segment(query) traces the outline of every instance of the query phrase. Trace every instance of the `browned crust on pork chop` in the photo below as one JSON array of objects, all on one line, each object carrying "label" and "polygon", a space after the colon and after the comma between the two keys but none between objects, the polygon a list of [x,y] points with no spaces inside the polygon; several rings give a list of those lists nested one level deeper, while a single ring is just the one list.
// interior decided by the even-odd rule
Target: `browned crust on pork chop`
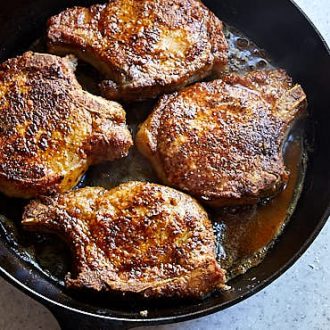
[{"label": "browned crust on pork chop", "polygon": [[106,78],[101,85],[104,96],[110,99],[139,100],[155,97],[159,95],[180,89],[186,85],[210,75],[212,72],[222,70],[227,62],[227,44],[223,32],[223,23],[198,0],[111,0],[108,4],[100,5],[94,5],[88,8],[80,7],[70,8],[53,17],[49,20],[48,37],[49,50],[60,55],[72,53],[90,63],[102,72]]},{"label": "browned crust on pork chop", "polygon": [[125,113],[122,107],[117,103],[111,102],[83,91],[74,74],[77,59],[70,57],[62,58],[52,55],[28,52],[23,55],[4,62],[0,68],[0,191],[10,196],[28,198],[42,194],[65,191],[75,186],[90,165],[107,160],[111,160],[125,156],[133,142],[125,123]]},{"label": "browned crust on pork chop", "polygon": [[187,88],[180,92],[164,96],[160,101],[153,112],[141,127],[137,135],[136,142],[138,148],[152,163],[162,181],[167,184],[185,191],[214,206],[257,203],[260,198],[272,196],[284,186],[288,178],[288,172],[285,167],[282,155],[282,144],[291,123],[306,106],[306,97],[300,85],[293,85],[290,79],[283,70],[272,70],[268,71],[255,71],[242,76],[235,74],[226,75],[221,79],[210,82],[199,83]]},{"label": "browned crust on pork chop", "polygon": [[31,202],[25,210],[22,225],[29,230],[45,231],[57,233],[68,243],[73,252],[75,273],[67,276],[66,283],[69,288],[87,288],[99,291],[117,291],[143,294],[146,297],[176,296],[181,297],[190,296],[201,297],[224,284],[225,280],[224,272],[217,263],[215,255],[215,240],[211,223],[204,209],[191,197],[168,187],[143,182],[129,182],[110,190],[94,187],[84,188],[53,197]]}]

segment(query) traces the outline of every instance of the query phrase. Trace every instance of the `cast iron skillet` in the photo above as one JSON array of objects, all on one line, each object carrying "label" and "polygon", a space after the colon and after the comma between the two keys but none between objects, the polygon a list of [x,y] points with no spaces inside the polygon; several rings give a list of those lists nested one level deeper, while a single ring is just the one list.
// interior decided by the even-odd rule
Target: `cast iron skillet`
[{"label": "cast iron skillet", "polygon": [[[144,317],[140,315],[141,306],[127,308],[125,304],[114,304],[110,301],[106,304],[97,305],[93,298],[83,299],[78,295],[69,295],[35,268],[16,255],[5,241],[0,239],[0,262],[2,275],[13,284],[50,309],[58,320],[62,328],[127,328],[142,325],[167,323],[188,320],[222,310],[250,296],[265,287],[290,267],[303,253],[315,238],[325,223],[330,213],[330,173],[329,169],[330,159],[330,92],[329,88],[330,66],[329,50],[312,24],[296,6],[288,0],[208,0],[204,0],[205,4],[223,20],[229,24],[235,26],[268,52],[277,65],[286,69],[295,80],[300,82],[308,95],[310,116],[312,124],[307,131],[307,139],[312,147],[309,151],[309,160],[304,187],[296,209],[282,236],[259,267],[249,270],[245,275],[235,278],[230,284],[234,289],[224,294],[210,297],[202,301],[192,301],[150,304],[148,316]],[[94,1],[84,0],[10,0],[2,2],[0,14],[0,61],[23,52],[42,33],[47,18],[65,8],[76,4],[89,5]],[[7,207],[16,207],[10,203]]]}]

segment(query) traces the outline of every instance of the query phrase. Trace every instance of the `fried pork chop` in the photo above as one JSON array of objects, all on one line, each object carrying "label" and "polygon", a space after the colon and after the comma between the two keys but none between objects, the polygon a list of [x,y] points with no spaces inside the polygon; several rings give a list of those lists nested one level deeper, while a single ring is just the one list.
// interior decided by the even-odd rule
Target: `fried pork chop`
[{"label": "fried pork chop", "polygon": [[128,182],[111,190],[95,187],[88,187],[51,197],[44,197],[38,201],[32,201],[26,208],[22,223],[25,229],[57,233],[69,244],[73,252],[75,269],[74,275],[69,274],[66,279],[66,285],[71,288],[87,288],[99,291],[117,291],[142,294],[146,297],[177,296],[191,296],[200,297],[223,285],[225,281],[224,272],[217,263],[215,255],[215,241],[211,223],[202,207],[191,197],[168,187],[142,182]]},{"label": "fried pork chop", "polygon": [[274,195],[286,184],[289,174],[284,165],[282,154],[282,145],[291,122],[306,108],[306,97],[300,85],[293,85],[290,79],[283,70],[253,71],[243,76],[235,74],[226,75],[222,79],[204,83],[199,83],[171,95],[164,96],[138,132],[136,142],[138,148],[152,163],[164,183],[182,190],[214,206],[257,203],[260,198]]},{"label": "fried pork chop", "polygon": [[71,53],[90,63],[102,72],[106,78],[100,85],[104,96],[110,99],[140,100],[150,98],[179,89],[188,84],[203,78],[223,68],[227,60],[227,45],[223,32],[222,22],[198,0],[110,0],[106,5],[94,5],[89,8],[79,7],[70,8],[53,17],[49,21],[48,38],[49,51],[60,55]]},{"label": "fried pork chop", "polygon": [[111,160],[125,156],[132,143],[131,136],[125,124],[125,112],[119,104],[92,95],[82,90],[74,74],[76,60],[72,57],[62,58],[52,55],[28,52],[23,55],[6,61],[0,67],[0,191],[10,196],[28,198],[42,194],[65,191],[75,186],[89,165],[107,160]]}]

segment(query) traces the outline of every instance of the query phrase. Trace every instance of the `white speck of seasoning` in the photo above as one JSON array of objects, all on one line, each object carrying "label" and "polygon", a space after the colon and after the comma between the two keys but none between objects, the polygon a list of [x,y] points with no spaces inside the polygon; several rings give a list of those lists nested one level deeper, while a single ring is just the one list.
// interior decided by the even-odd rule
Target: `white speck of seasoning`
[{"label": "white speck of seasoning", "polygon": [[142,310],[144,311],[140,311],[140,315],[143,317],[147,317],[148,315],[148,310]]}]

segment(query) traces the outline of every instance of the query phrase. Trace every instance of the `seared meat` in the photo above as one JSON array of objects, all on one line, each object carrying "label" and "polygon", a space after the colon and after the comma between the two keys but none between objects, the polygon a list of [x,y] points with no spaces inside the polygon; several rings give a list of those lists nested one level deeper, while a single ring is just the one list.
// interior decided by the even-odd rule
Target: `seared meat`
[{"label": "seared meat", "polygon": [[172,95],[167,95],[162,98],[153,112],[139,130],[136,141],[138,148],[152,163],[164,183],[187,192],[214,206],[256,203],[260,198],[271,196],[284,186],[288,178],[282,155],[282,144],[291,122],[306,106],[306,97],[300,85],[292,85],[291,80],[282,69],[281,70],[255,71],[243,76],[232,74],[215,81],[196,84]]},{"label": "seared meat", "polygon": [[87,187],[50,198],[46,197],[39,201],[32,201],[26,208],[22,223],[26,229],[31,230],[54,232],[61,236],[70,246],[74,256],[75,274],[66,276],[66,285],[71,288],[87,288],[99,291],[116,291],[138,293],[148,297],[173,296],[202,296],[223,285],[225,280],[224,272],[217,263],[215,256],[215,238],[207,214],[197,202],[189,196],[168,187],[142,182],[128,182],[111,190],[95,187]]},{"label": "seared meat", "polygon": [[184,86],[207,76],[214,71],[221,70],[227,61],[227,44],[222,29],[222,22],[198,0],[112,0],[106,5],[94,5],[89,8],[77,7],[66,10],[49,20],[48,41],[50,51],[60,55],[70,53],[74,54],[93,65],[105,74],[106,79],[101,85],[104,96],[110,99],[138,100],[152,98],[164,93],[180,89]]},{"label": "seared meat", "polygon": [[76,61],[74,57],[61,58],[53,55],[41,54],[28,52],[21,56],[9,60],[0,65],[0,191],[10,196],[28,198],[38,195],[64,191],[74,187],[90,165],[107,160],[111,160],[125,156],[132,143],[131,136],[125,124],[125,112],[119,104],[92,95],[82,90],[74,75]]}]

